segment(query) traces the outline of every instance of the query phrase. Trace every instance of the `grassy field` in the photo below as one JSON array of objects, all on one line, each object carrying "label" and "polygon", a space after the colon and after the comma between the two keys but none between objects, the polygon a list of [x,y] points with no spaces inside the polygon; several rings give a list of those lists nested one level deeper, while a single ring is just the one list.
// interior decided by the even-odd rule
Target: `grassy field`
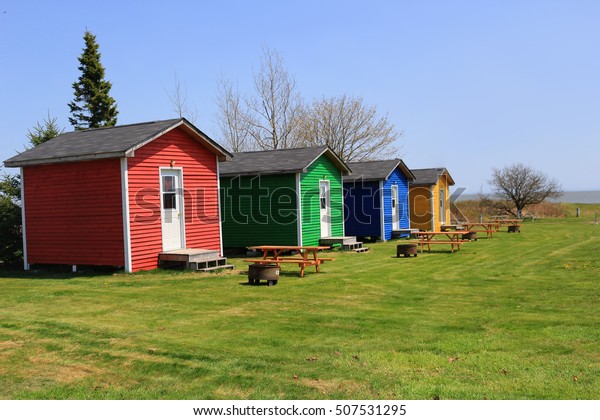
[{"label": "grassy field", "polygon": [[[363,254],[333,252],[337,261],[325,263],[321,275],[308,268],[306,278],[297,278],[297,268],[285,267],[277,287],[249,286],[242,270],[218,274],[159,271],[135,275],[82,273],[77,275],[65,274],[0,272],[0,399],[482,399],[600,399],[600,225],[592,224],[593,217],[538,220],[524,224],[521,234],[498,233],[492,238],[466,244],[454,255],[444,248],[409,259],[395,258],[395,242],[371,244],[371,252]],[[238,268],[244,269],[242,260],[233,260]]]}]

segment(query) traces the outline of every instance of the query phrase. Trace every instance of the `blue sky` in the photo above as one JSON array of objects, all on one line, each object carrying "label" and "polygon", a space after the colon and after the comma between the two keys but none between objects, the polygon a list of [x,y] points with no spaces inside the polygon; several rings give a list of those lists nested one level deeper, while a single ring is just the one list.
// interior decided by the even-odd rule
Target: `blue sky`
[{"label": "blue sky", "polygon": [[405,134],[399,139],[400,155],[411,168],[446,166],[458,185],[471,193],[486,189],[492,168],[518,162],[528,164],[559,180],[566,190],[600,189],[596,168],[600,153],[600,1],[474,1],[254,1],[54,1],[0,0],[0,162],[23,150],[27,131],[50,112],[69,131],[67,103],[73,98],[72,84],[79,77],[77,58],[82,52],[85,28],[96,34],[108,80],[114,84],[111,93],[118,103],[120,125],[176,117],[165,91],[173,88],[175,71],[198,112],[196,125],[219,142],[215,121],[216,81],[223,75],[236,82],[242,91],[250,88],[253,68],[258,67],[263,45],[279,51],[305,99],[345,94],[363,97],[366,103],[374,106]]}]

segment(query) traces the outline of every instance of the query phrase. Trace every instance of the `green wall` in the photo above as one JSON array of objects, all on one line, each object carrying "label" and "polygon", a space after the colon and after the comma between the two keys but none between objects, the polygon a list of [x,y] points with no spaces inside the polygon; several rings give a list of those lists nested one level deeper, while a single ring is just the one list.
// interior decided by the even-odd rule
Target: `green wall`
[{"label": "green wall", "polygon": [[343,196],[342,177],[338,168],[323,153],[308,169],[306,173],[301,174],[301,201],[302,223],[302,244],[306,246],[318,245],[320,237],[320,217],[319,184],[320,180],[330,180],[330,197],[332,224],[331,230],[332,236],[343,236]]},{"label": "green wall", "polygon": [[221,177],[221,212],[223,243],[224,248],[243,247],[258,245],[298,245],[297,224],[297,205],[295,175],[291,174],[279,175],[232,177]]}]

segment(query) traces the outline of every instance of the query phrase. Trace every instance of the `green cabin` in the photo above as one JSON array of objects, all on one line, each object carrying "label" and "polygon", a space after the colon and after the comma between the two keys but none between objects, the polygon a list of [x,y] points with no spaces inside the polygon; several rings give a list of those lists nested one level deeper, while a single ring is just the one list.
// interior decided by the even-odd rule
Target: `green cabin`
[{"label": "green cabin", "polygon": [[222,231],[223,247],[235,248],[259,245],[280,245],[309,246],[318,245],[321,238],[344,235],[343,175],[351,173],[349,167],[327,146],[235,153],[232,158],[219,164]]}]

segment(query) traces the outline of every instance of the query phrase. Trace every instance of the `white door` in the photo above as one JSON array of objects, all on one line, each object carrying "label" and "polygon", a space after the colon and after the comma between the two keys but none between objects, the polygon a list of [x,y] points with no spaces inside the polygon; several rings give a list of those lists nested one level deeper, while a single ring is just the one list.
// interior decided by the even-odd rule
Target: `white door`
[{"label": "white door", "polygon": [[162,235],[163,251],[169,251],[184,248],[183,234],[184,230],[183,221],[182,175],[180,170],[168,169],[161,169],[161,207]]},{"label": "white door", "polygon": [[398,185],[391,185],[391,202],[392,226],[392,230],[399,230],[400,228],[399,212],[398,205]]},{"label": "white door", "polygon": [[330,194],[330,185],[329,181],[319,181],[320,210],[320,217],[321,237],[327,237],[331,236],[331,217]]}]

